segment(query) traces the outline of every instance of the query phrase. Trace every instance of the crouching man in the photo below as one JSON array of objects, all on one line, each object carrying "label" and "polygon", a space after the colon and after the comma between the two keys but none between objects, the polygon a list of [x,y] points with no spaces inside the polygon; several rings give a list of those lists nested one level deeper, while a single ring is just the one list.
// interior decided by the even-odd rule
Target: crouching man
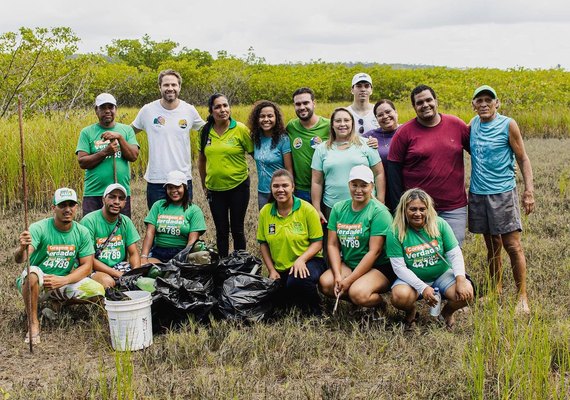
[{"label": "crouching man", "polygon": [[34,344],[40,343],[40,326],[38,318],[38,303],[49,298],[61,301],[76,300],[85,300],[104,295],[104,288],[100,283],[88,278],[92,270],[94,249],[88,229],[74,221],[78,206],[77,196],[74,190],[67,188],[59,188],[55,193],[52,208],[54,216],[31,224],[28,231],[22,232],[19,237],[20,245],[15,254],[15,262],[20,263],[24,262],[27,248],[30,264],[30,277],[25,269],[16,281],[18,289],[23,295],[26,311],[31,320],[31,333],[26,335],[25,342],[29,344],[30,336]]},{"label": "crouching man", "polygon": [[110,185],[105,189],[103,197],[103,207],[86,215],[80,222],[90,231],[91,241],[95,247],[95,252],[93,268],[95,272],[91,278],[102,284],[105,288],[114,287],[116,280],[131,269],[140,267],[140,255],[136,245],[140,237],[131,219],[121,213],[127,202],[127,189],[120,184],[116,183]]}]

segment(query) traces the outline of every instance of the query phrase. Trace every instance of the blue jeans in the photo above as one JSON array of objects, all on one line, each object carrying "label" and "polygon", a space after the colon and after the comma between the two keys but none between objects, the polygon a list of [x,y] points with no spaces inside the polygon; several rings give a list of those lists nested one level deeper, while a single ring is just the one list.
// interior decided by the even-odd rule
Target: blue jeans
[{"label": "blue jeans", "polygon": [[[164,183],[151,183],[147,182],[147,206],[150,211],[153,204],[157,201],[161,199],[166,199],[166,188],[164,187]],[[187,181],[187,185],[189,197],[189,201],[192,202],[193,196],[193,190],[192,181],[191,179]]]},{"label": "blue jeans", "polygon": [[294,195],[299,198],[311,203],[311,195],[310,191],[306,191],[297,189],[294,190]]},{"label": "blue jeans", "polygon": [[465,206],[460,208],[448,211],[438,211],[438,215],[446,221],[451,227],[458,242],[460,247],[461,247],[465,238],[465,234],[467,223],[467,207]]},{"label": "blue jeans", "polygon": [[289,274],[290,270],[279,272],[281,279],[281,283],[283,290],[283,299],[285,304],[298,307],[302,312],[315,315],[320,315],[320,299],[317,287],[320,277],[327,268],[323,258],[318,257],[314,257],[306,263],[310,276],[303,278],[295,277]]},{"label": "blue jeans", "polygon": [[267,205],[270,195],[271,197],[271,193],[263,193],[258,191],[258,206],[260,211],[266,203]]},{"label": "blue jeans", "polygon": [[161,262],[165,263],[169,261],[181,251],[184,250],[184,247],[180,248],[169,248],[154,246],[150,251],[149,256],[159,259]]}]

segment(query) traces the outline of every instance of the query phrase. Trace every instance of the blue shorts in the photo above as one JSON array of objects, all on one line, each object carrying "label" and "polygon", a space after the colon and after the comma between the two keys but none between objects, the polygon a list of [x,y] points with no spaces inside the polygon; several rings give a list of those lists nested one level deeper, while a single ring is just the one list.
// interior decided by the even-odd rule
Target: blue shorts
[{"label": "blue shorts", "polygon": [[[443,297],[446,291],[452,286],[456,283],[455,277],[452,269],[450,268],[435,280],[431,282],[424,282],[433,288],[438,288]],[[404,281],[400,279],[396,279],[392,286],[392,290],[396,285],[406,285],[411,286]],[[422,298],[422,294],[419,294],[418,299]]]}]

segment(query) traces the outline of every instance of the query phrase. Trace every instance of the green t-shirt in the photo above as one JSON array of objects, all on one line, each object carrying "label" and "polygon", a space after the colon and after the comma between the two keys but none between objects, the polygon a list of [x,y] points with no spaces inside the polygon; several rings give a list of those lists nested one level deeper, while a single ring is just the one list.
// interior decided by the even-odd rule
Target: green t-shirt
[{"label": "green t-shirt", "polygon": [[[275,203],[270,203],[265,205],[260,212],[257,236],[258,243],[267,243],[269,247],[274,266],[277,271],[284,271],[289,269],[300,255],[304,253],[312,242],[322,240],[323,234],[319,216],[313,206],[307,202],[298,198],[294,197],[294,202],[292,210],[286,217],[282,217],[277,211]],[[321,257],[321,252],[317,256]]]},{"label": "green t-shirt", "polygon": [[206,175],[205,184],[208,189],[216,191],[224,191],[232,189],[236,187],[247,179],[248,175],[248,167],[245,153],[253,153],[254,149],[254,145],[248,128],[243,124],[232,119],[228,128],[221,136],[216,133],[214,129],[210,130],[204,152],[207,160],[206,165]]},{"label": "green t-shirt", "polygon": [[197,232],[204,233],[206,229],[206,225],[202,211],[197,205],[193,204],[189,205],[185,211],[182,206],[171,204],[165,208],[162,206],[167,202],[163,199],[155,202],[144,221],[145,223],[149,223],[155,226],[156,230],[154,241],[154,245],[166,248],[183,248],[187,245],[188,237],[191,232]]},{"label": "green t-shirt", "polygon": [[290,121],[287,125],[286,129],[290,138],[295,181],[295,187],[300,190],[307,191],[311,191],[311,180],[312,176],[311,165],[312,158],[316,147],[329,138],[330,124],[330,120],[320,116],[318,122],[311,128],[307,130],[303,126],[298,118]]},{"label": "green t-shirt", "polygon": [[[390,212],[387,207],[375,199],[371,199],[367,205],[360,211],[354,211],[352,208],[352,200],[350,199],[336,203],[331,212],[328,222],[328,230],[336,231],[340,244],[341,254],[344,261],[348,267],[354,270],[369,250],[369,241],[371,236],[383,236],[387,237],[391,231],[392,217]],[[385,252],[386,245],[384,245],[381,254],[375,261],[373,265],[377,266],[388,264],[389,260]]]},{"label": "green t-shirt", "polygon": [[30,264],[38,267],[46,274],[61,276],[69,275],[73,269],[79,265],[79,258],[85,257],[94,254],[94,249],[88,229],[74,221],[70,230],[65,232],[57,229],[55,225],[54,218],[52,217],[37,222],[30,225],[29,231],[32,238],[32,245],[34,250],[30,257]]},{"label": "green t-shirt", "polygon": [[[398,234],[397,230],[390,233],[387,239],[387,255],[391,258],[404,258],[407,267],[420,279],[425,282],[432,282],[450,268],[437,254],[431,246],[425,242],[422,238],[412,231],[412,228],[409,228],[402,244],[398,239]],[[420,231],[422,235],[429,239],[432,246],[437,249],[440,254],[444,255],[449,251],[458,246],[458,242],[451,228],[447,222],[440,217],[437,217],[437,224],[441,235],[434,238],[430,238],[422,227]]]},{"label": "green t-shirt", "polygon": [[[113,236],[102,250],[97,259],[109,267],[113,267],[120,262],[127,261],[127,248],[141,239],[131,219],[127,216],[121,215],[121,224]],[[88,214],[82,219],[80,223],[89,229],[91,235],[92,243],[94,243],[97,250],[103,245],[115,227],[117,222],[109,222],[105,219],[101,210],[97,210]]]},{"label": "green t-shirt", "polygon": [[[104,128],[98,124],[94,124],[86,127],[81,131],[76,149],[76,155],[80,150],[90,155],[99,152],[108,146],[109,142],[101,139],[101,135],[108,131],[116,132],[121,134],[129,144],[139,145],[136,139],[135,134],[131,126],[119,123],[116,123],[114,127],[110,128]],[[85,170],[85,179],[84,196],[102,196],[107,186],[114,183],[113,161],[112,156],[107,156],[101,163],[94,168]],[[122,157],[122,153],[120,150],[115,154],[116,162],[117,178],[118,182],[126,188],[128,196],[130,194],[130,166],[128,161]]]}]

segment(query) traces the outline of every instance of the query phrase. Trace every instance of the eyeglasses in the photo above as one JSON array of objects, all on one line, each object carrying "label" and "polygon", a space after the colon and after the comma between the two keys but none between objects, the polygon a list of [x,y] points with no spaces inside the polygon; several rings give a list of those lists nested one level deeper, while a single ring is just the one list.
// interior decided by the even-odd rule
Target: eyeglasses
[{"label": "eyeglasses", "polygon": [[364,121],[361,117],[360,119],[357,120],[359,121],[357,121],[360,126],[359,129],[359,133],[362,134],[364,133],[364,128],[363,123],[364,125]]}]

